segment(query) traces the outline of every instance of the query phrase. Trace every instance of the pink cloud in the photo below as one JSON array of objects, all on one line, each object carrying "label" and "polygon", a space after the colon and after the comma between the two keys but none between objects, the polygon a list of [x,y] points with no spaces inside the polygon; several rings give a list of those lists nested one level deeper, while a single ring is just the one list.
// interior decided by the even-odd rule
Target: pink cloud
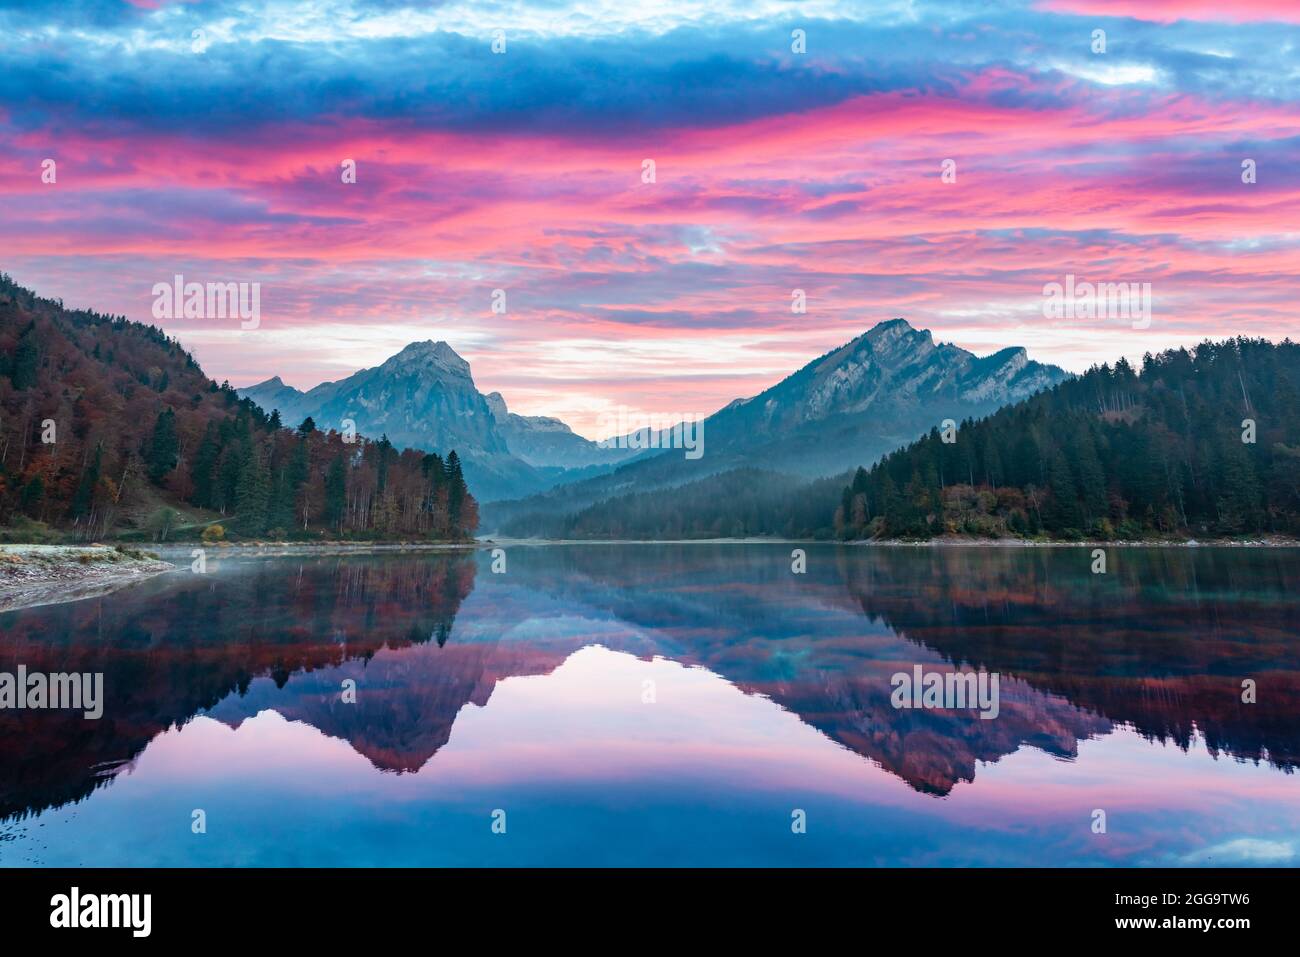
[{"label": "pink cloud", "polygon": [[1065,13],[1127,17],[1169,24],[1179,19],[1225,21],[1238,23],[1255,21],[1300,22],[1300,10],[1292,0],[1260,0],[1247,4],[1226,4],[1212,0],[1040,0],[1037,6],[1041,9]]},{"label": "pink cloud", "polygon": [[[1300,244],[1289,242],[1300,185],[1269,144],[1300,135],[1300,116],[1285,106],[1233,104],[1147,90],[1116,90],[1099,100],[1062,76],[1048,106],[1028,107],[1011,95],[1034,80],[1004,68],[976,74],[959,95],[888,93],[857,97],[827,108],[722,127],[670,131],[643,142],[550,136],[424,132],[376,121],[318,122],[232,140],[220,149],[188,137],[107,137],[83,131],[51,138],[35,131],[12,137],[0,165],[0,188],[10,212],[0,227],[0,254],[21,279],[48,277],[64,299],[148,320],[148,288],[177,271],[203,271],[264,282],[268,330],[335,325],[396,350],[403,343],[378,339],[387,326],[449,341],[473,360],[480,386],[501,389],[519,412],[569,414],[578,428],[593,428],[601,401],[652,409],[672,399],[704,412],[756,391],[880,320],[900,315],[970,347],[1023,344],[1038,357],[1079,368],[1100,356],[1077,341],[1084,331],[1034,328],[1032,306],[1043,284],[1069,272],[1101,279],[1152,281],[1164,310],[1164,343],[1242,332],[1281,336],[1294,327],[1288,296],[1300,272]],[[359,352],[336,345],[292,352],[274,337],[225,342],[178,322],[167,327],[193,346],[210,374],[244,384],[274,373],[304,387],[345,373]],[[1261,182],[1245,186],[1238,175],[1243,142],[1258,144]],[[607,350],[557,359],[557,342],[607,341]],[[1115,329],[1101,358],[1151,347]],[[489,313],[486,295],[496,286],[510,289],[513,308],[505,318]],[[40,160],[50,154],[60,163],[57,186],[40,182]],[[792,316],[788,301],[793,287],[806,288],[811,312]],[[339,163],[357,160],[357,184],[341,183]],[[639,181],[645,157],[657,163],[655,184]],[[957,183],[941,182],[940,163],[955,160]],[[657,368],[638,361],[637,350],[663,356]]]}]

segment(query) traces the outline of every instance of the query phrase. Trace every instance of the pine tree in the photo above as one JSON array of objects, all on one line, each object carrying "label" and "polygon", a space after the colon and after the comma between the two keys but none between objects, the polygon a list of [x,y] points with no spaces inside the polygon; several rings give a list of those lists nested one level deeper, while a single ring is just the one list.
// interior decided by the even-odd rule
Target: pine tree
[{"label": "pine tree", "polygon": [[1051,492],[1050,501],[1044,511],[1044,522],[1049,531],[1057,534],[1078,533],[1082,531],[1083,521],[1075,482],[1066,457],[1057,449],[1050,453],[1048,465],[1048,481]]},{"label": "pine tree", "polygon": [[234,440],[224,445],[218,465],[213,507],[225,512],[234,507],[238,483],[250,454],[249,442]]},{"label": "pine tree", "polygon": [[237,486],[235,504],[237,521],[241,529],[248,534],[259,535],[266,531],[270,496],[270,480],[266,463],[258,450],[254,449],[247,459],[241,472]]},{"label": "pine tree", "polygon": [[149,479],[155,484],[160,483],[164,477],[176,467],[179,453],[179,443],[176,431],[174,411],[169,406],[158,415],[145,457]]},{"label": "pine tree", "polygon": [[209,508],[216,508],[216,497],[215,493],[217,465],[220,457],[220,447],[217,430],[213,423],[209,422],[205,429],[203,437],[195,453],[192,468],[193,491],[190,502],[198,507]]},{"label": "pine tree", "polygon": [[386,491],[390,461],[397,456],[385,432],[381,437],[380,441],[374,445],[377,474],[377,492],[381,495]]},{"label": "pine tree", "polygon": [[1081,420],[1076,425],[1070,447],[1074,460],[1074,470],[1078,478],[1078,492],[1082,502],[1086,525],[1091,525],[1106,517],[1108,501],[1106,477],[1091,432],[1086,421]]},{"label": "pine tree", "polygon": [[462,527],[462,508],[468,491],[463,475],[460,460],[456,452],[452,449],[447,457],[445,470],[447,478],[448,490],[448,508],[452,533],[457,534]]},{"label": "pine tree", "polygon": [[37,385],[40,357],[39,338],[33,321],[20,337],[14,359],[11,377],[15,389],[20,391],[33,388]]}]

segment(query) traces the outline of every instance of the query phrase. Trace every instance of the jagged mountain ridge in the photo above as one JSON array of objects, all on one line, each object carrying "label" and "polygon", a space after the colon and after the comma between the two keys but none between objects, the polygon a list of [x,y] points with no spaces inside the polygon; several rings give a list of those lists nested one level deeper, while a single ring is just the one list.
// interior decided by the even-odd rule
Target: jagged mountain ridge
[{"label": "jagged mountain ridge", "polygon": [[376,436],[384,434],[398,447],[410,447],[445,454],[454,447],[462,461],[467,481],[487,499],[547,487],[546,479],[527,463],[512,454],[486,399],[474,385],[469,364],[446,342],[427,340],[410,344],[378,366],[361,370],[341,380],[323,383],[305,392],[286,386],[278,376],[238,392],[269,411],[279,409],[283,421],[294,426],[310,415],[320,428],[342,430],[344,421],[351,418],[359,431]]},{"label": "jagged mountain ridge", "polygon": [[[812,478],[832,474],[869,461],[913,438],[947,416],[959,420],[1025,398],[1068,377],[1063,370],[1030,360],[1022,347],[1012,347],[982,358],[951,344],[935,344],[930,330],[917,330],[901,318],[881,323],[837,350],[833,350],[753,399],[733,403],[707,420],[706,445],[770,451],[766,465]],[[781,446],[766,447],[763,436],[779,440]]]},{"label": "jagged mountain ridge", "polygon": [[342,430],[344,420],[351,419],[359,431],[377,436],[385,433],[394,444],[444,454],[454,447],[462,461],[467,481],[484,499],[512,498],[541,491],[572,475],[590,474],[581,470],[616,464],[637,453],[621,448],[606,448],[575,433],[559,419],[510,413],[500,393],[482,394],[473,381],[470,365],[445,341],[424,340],[412,343],[384,362],[337,381],[325,382],[305,392],[287,385],[277,376],[237,391],[269,412],[278,408],[282,421],[293,427],[309,416],[322,428]]},{"label": "jagged mountain ridge", "polygon": [[544,517],[569,514],[605,500],[667,488],[736,468],[757,468],[811,479],[841,474],[860,465],[868,465],[949,418],[958,421],[987,414],[1063,381],[1069,375],[1059,368],[1029,359],[1023,347],[1010,347],[983,358],[951,344],[936,344],[930,331],[916,329],[901,318],[880,323],[840,348],[830,351],[757,396],[732,402],[703,421],[704,455],[688,461],[681,450],[670,450],[632,460],[607,474],[563,486],[519,502],[499,503],[487,514],[485,529],[503,529],[513,534],[546,534]]},{"label": "jagged mountain ridge", "polygon": [[468,363],[446,343],[428,340],[410,344],[378,366],[361,370],[341,380],[322,383],[304,393],[285,384],[277,377],[237,391],[267,409],[279,408],[283,422],[295,425],[309,415],[323,428],[340,429],[343,418],[354,418],[359,429],[375,433],[386,432],[395,444],[405,443],[434,452],[461,442],[484,454],[507,454],[507,446],[497,431],[489,404],[474,386]]},{"label": "jagged mountain ridge", "polygon": [[1023,348],[1011,347],[983,358],[950,344],[936,344],[930,332],[896,319],[879,324],[841,347],[826,354],[755,397],[735,400],[705,419],[705,455],[685,462],[681,452],[627,448],[624,442],[609,449],[578,435],[558,418],[512,414],[500,393],[481,394],[475,386],[469,365],[449,344],[430,340],[412,343],[380,365],[301,393],[277,377],[238,391],[269,411],[275,407],[289,426],[310,415],[323,428],[340,429],[345,418],[370,435],[386,434],[396,444],[440,452],[456,447],[465,465],[466,477],[484,500],[527,499],[544,510],[570,510],[620,494],[678,484],[732,468],[757,467],[811,478],[828,476],[870,462],[913,439],[943,419],[982,415],[1055,384],[1067,376],[1062,370],[1030,360]]}]

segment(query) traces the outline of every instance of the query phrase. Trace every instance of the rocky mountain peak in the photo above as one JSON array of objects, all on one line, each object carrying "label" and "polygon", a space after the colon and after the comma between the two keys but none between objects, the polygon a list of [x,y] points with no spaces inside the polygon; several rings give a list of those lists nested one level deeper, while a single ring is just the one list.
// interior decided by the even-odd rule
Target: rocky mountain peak
[{"label": "rocky mountain peak", "polygon": [[864,341],[871,344],[876,351],[886,351],[894,349],[905,343],[926,344],[933,347],[933,337],[930,330],[918,330],[903,318],[896,318],[878,323],[861,336],[858,341]]},{"label": "rocky mountain peak", "polygon": [[445,341],[424,340],[410,343],[399,352],[385,362],[380,368],[387,372],[417,372],[427,370],[467,379],[471,376],[469,363],[465,360]]},{"label": "rocky mountain peak", "polygon": [[489,408],[498,422],[504,421],[508,413],[508,408],[503,396],[500,392],[492,392],[484,396],[486,402]]}]

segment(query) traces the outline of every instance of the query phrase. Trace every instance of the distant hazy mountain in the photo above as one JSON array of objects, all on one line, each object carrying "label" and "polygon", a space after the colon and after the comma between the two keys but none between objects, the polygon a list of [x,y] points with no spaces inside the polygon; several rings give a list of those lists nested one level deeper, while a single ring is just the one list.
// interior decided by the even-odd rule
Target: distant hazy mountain
[{"label": "distant hazy mountain", "polygon": [[303,417],[295,418],[296,410],[301,404],[304,393],[284,383],[278,375],[249,388],[236,390],[241,397],[250,398],[267,412],[277,409],[281,412],[282,423],[287,427],[293,428],[300,424]]},{"label": "distant hazy mountain", "polygon": [[637,454],[636,450],[614,447],[606,448],[573,432],[569,426],[557,418],[541,416],[525,416],[510,412],[500,392],[492,392],[485,397],[510,452],[530,465],[537,467],[570,469],[621,462]]},{"label": "distant hazy mountain", "polygon": [[900,318],[881,323],[845,345],[824,355],[754,398],[735,401],[704,420],[704,455],[689,461],[680,450],[672,449],[628,462],[607,474],[559,487],[521,502],[499,503],[485,519],[484,528],[526,534],[550,524],[543,517],[572,513],[609,498],[674,486],[726,470],[748,467],[812,478],[838,474],[871,463],[950,418],[956,421],[983,415],[1049,387],[1069,377],[1062,369],[1030,360],[1022,348],[1012,347],[983,358],[950,344],[936,344],[929,330],[917,330]]}]

